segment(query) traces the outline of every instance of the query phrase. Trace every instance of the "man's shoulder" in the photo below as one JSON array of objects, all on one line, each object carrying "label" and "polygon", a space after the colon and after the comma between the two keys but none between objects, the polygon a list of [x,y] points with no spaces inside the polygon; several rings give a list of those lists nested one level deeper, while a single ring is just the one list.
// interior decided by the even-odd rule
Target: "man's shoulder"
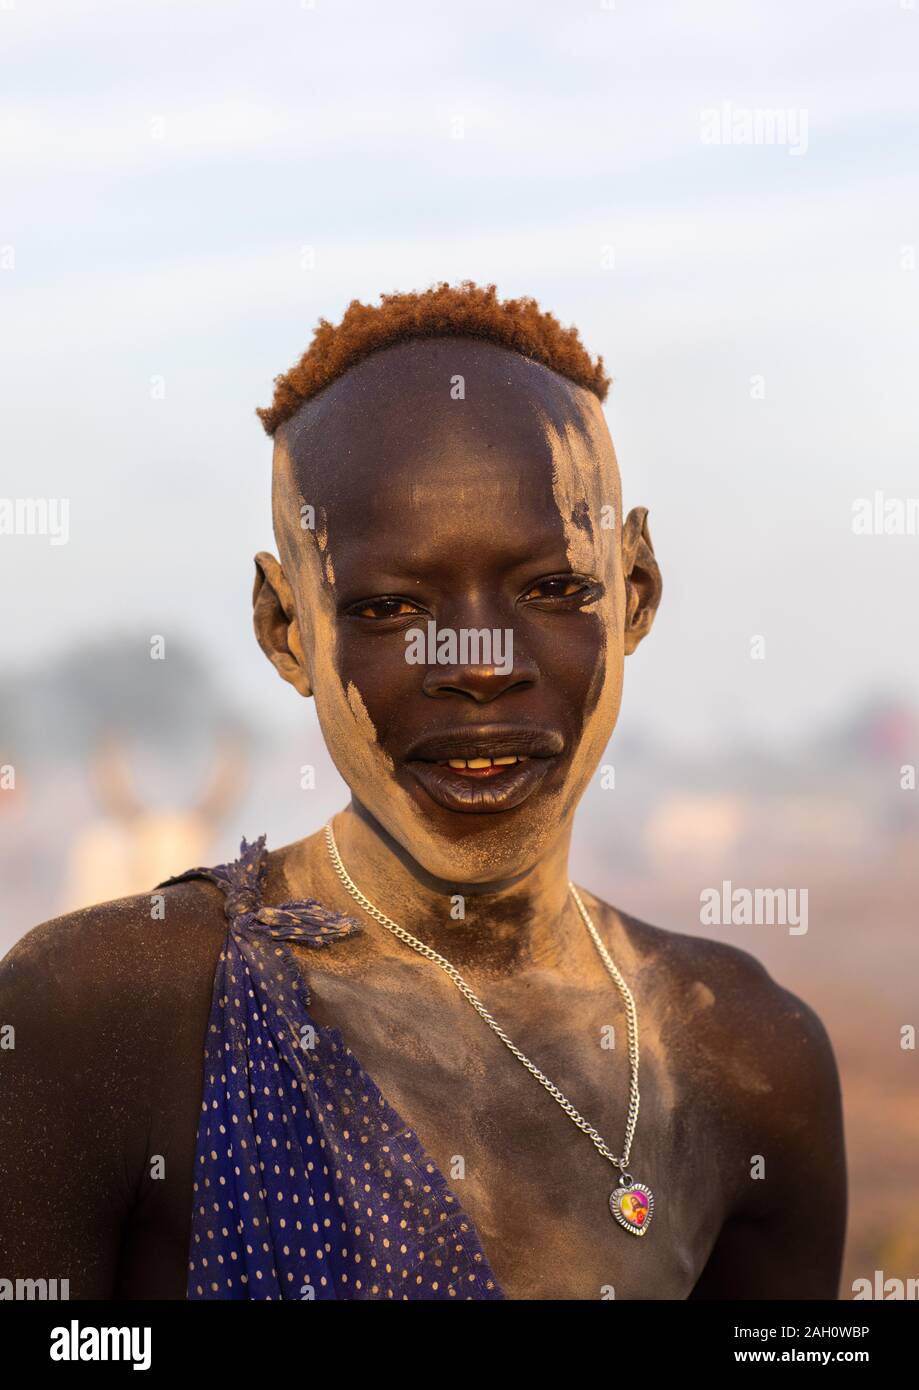
[{"label": "man's shoulder", "polygon": [[200,1099],[201,1068],[214,975],[226,927],[219,890],[194,882],[103,903],[50,920],[28,932],[0,962],[0,1024],[5,1034],[0,1060],[0,1182],[10,1183],[12,1171],[30,1163],[36,1172],[56,1174],[65,1211],[71,1179],[92,1218],[102,1223],[130,1210],[145,1174],[151,1143],[159,1154],[174,1144],[180,1162],[187,1152]]},{"label": "man's shoulder", "polygon": [[101,903],[51,919],[29,930],[0,961],[0,994],[30,1013],[54,1009],[80,1016],[89,1010],[99,1020],[125,1008],[150,1012],[181,995],[196,996],[213,972],[226,931],[220,890],[203,880],[191,880],[143,894]]},{"label": "man's shoulder", "polygon": [[838,1074],[830,1040],[822,1021],[811,1006],[772,977],[764,964],[746,949],[698,935],[660,928],[606,906],[622,928],[644,996],[653,1002],[665,1041],[694,1069],[698,1082],[721,1080],[725,1094],[734,1094],[745,1105],[761,1110],[767,1097],[771,1111],[780,1100],[786,1114],[805,1113],[817,1092],[831,1108],[838,1098]]}]

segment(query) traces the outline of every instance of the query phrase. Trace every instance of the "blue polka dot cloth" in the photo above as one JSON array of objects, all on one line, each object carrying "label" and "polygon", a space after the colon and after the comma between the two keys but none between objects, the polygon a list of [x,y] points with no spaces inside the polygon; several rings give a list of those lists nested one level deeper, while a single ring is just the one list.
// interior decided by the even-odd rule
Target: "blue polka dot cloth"
[{"label": "blue polka dot cloth", "polygon": [[503,1298],[472,1223],[414,1133],[387,1102],[335,1029],[315,1025],[309,1014],[310,992],[288,942],[324,950],[362,928],[358,922],[311,899],[270,906],[261,901],[268,857],[264,835],[251,844],[243,839],[239,859],[227,865],[189,870],[166,884],[204,877],[222,889],[228,926],[216,971],[205,1047],[203,1097],[197,1136],[192,1226],[187,1285],[188,1299],[287,1300],[366,1299],[482,1300]]}]

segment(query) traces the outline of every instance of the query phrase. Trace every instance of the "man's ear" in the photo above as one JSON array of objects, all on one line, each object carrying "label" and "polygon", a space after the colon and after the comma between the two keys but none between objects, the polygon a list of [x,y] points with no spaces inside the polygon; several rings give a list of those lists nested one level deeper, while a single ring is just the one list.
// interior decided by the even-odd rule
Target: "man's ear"
[{"label": "man's ear", "polygon": [[312,695],[312,686],[305,659],[292,590],[280,564],[276,558],[267,552],[260,552],[255,556],[256,574],[253,592],[253,622],[258,643],[279,674],[304,696]]},{"label": "man's ear", "polygon": [[623,525],[622,538],[622,556],[626,595],[624,646],[625,654],[631,654],[651,628],[662,594],[662,579],[654,553],[647,521],[647,508],[639,507],[630,511]]}]

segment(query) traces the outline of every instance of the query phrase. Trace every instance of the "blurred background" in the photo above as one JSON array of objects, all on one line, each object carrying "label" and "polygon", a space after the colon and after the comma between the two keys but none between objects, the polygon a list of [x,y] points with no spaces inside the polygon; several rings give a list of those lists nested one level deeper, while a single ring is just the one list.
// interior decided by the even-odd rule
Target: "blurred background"
[{"label": "blurred background", "polygon": [[[918,497],[916,377],[919,229],[916,140],[919,10],[914,0],[838,3],[821,0],[491,4],[166,0],[138,3],[0,3],[5,102],[0,124],[0,613],[0,954],[36,922],[95,900],[148,889],[167,873],[232,857],[242,833],[276,846],[317,829],[346,799],[309,705],[276,679],[251,637],[252,554],[270,547],[270,446],[252,412],[304,348],[319,317],[339,318],[349,300],[467,278],[536,297],[602,354],[615,382],[607,406],[628,505],[645,504],[666,583],[654,634],[629,661],[621,722],[577,820],[573,876],[625,910],[671,928],[726,939],[752,952],[827,1023],[842,1071],[853,1201],[842,1297],[857,1277],[919,1277],[919,1116],[916,1051],[901,1047],[901,1029],[919,1024],[917,527],[877,521],[887,503]],[[722,884],[809,890],[808,929],[700,925],[700,893]]]}]

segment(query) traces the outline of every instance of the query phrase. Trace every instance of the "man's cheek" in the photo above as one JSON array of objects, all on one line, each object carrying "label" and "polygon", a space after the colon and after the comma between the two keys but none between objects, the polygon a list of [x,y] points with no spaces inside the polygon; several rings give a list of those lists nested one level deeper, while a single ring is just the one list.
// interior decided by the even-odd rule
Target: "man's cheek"
[{"label": "man's cheek", "polygon": [[600,690],[605,683],[608,651],[605,632],[598,620],[588,618],[577,628],[566,633],[564,642],[555,647],[543,662],[539,663],[547,678],[550,689],[560,692],[569,710],[579,712],[585,719],[597,701]]},{"label": "man's cheek", "polygon": [[588,760],[596,757],[608,740],[617,719],[622,683],[622,655],[612,640],[609,626],[598,612],[579,647],[576,658],[580,682],[577,699],[581,715],[581,741],[583,754]]},{"label": "man's cheek", "polygon": [[406,696],[421,688],[425,672],[425,667],[408,664],[402,644],[395,636],[384,642],[340,643],[337,664],[338,678],[345,689],[352,684],[358,687],[362,698],[378,729],[400,719]]},{"label": "man's cheek", "polygon": [[326,659],[325,678],[316,688],[317,711],[323,732],[337,765],[357,772],[370,766],[377,771],[393,771],[392,759],[386,749],[395,727],[396,734],[404,705],[404,692],[395,684],[401,673],[397,665],[392,671],[383,669],[384,661],[354,644],[337,644],[334,660]]},{"label": "man's cheek", "polygon": [[325,742],[341,775],[351,786],[363,784],[368,777],[375,778],[393,773],[393,763],[381,741],[379,732],[359,686],[353,681],[342,682],[337,672],[316,691],[317,713]]}]

